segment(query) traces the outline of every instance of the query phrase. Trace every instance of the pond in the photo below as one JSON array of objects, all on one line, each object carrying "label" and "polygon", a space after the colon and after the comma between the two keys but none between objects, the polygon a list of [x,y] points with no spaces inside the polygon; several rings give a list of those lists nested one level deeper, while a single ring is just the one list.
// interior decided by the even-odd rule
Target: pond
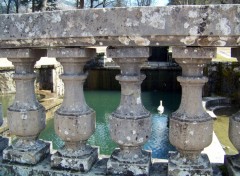
[{"label": "pond", "polygon": [[[151,92],[142,92],[142,100],[144,105],[152,114],[152,133],[150,138],[148,142],[144,145],[144,149],[152,150],[152,154],[154,158],[168,159],[168,151],[176,149],[169,143],[168,136],[168,116],[171,112],[175,111],[178,107],[180,102],[180,93],[164,92],[153,91]],[[96,111],[97,116],[96,121],[96,131],[87,142],[92,145],[99,146],[101,155],[102,154],[110,155],[117,146],[110,138],[108,120],[109,115],[116,109],[119,104],[120,100],[120,91],[85,91],[85,96],[87,104]],[[63,146],[63,141],[55,134],[53,126],[54,126],[54,122],[52,118],[47,121],[47,125],[40,135],[40,138],[45,140],[52,141],[54,150]],[[13,100],[13,95],[9,95],[11,96],[0,97],[0,103],[2,100],[4,111],[6,111],[7,104],[10,104]],[[159,105],[161,99],[165,108],[164,114],[160,116],[157,111],[157,108]]]}]

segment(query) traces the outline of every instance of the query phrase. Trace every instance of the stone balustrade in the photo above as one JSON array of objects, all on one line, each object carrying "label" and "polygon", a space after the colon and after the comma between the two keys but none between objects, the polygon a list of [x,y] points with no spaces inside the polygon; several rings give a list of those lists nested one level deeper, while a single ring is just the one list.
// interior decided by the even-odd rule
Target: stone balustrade
[{"label": "stone balustrade", "polygon": [[198,173],[200,175],[212,175],[212,169],[207,155],[200,153],[204,148],[210,145],[212,141],[213,125],[213,120],[203,108],[202,103],[202,86],[209,80],[203,76],[203,68],[207,63],[211,62],[211,59],[215,57],[216,52],[216,48],[196,47],[190,47],[186,48],[182,47],[173,47],[172,52],[173,52],[173,56],[178,64],[182,67],[182,76],[178,77],[177,79],[180,83],[182,87],[182,94],[181,103],[179,109],[171,115],[170,120],[169,138],[171,143],[177,148],[178,152],[171,154],[168,165],[168,171],[169,175],[181,175],[182,172],[186,175],[194,175],[194,173]]},{"label": "stone balustrade", "polygon": [[[27,14],[0,15],[0,57],[5,57],[12,61],[15,68],[14,78],[16,85],[16,94],[14,102],[8,109],[8,122],[10,134],[17,136],[16,142],[6,146],[7,142],[4,138],[0,137],[0,151],[3,150],[0,162],[0,175],[122,175],[157,175],[182,176],[186,175],[197,176],[214,176],[211,164],[207,156],[200,152],[212,142],[213,121],[204,110],[202,106],[202,87],[207,82],[207,78],[203,76],[203,67],[210,62],[216,53],[216,47],[234,47],[232,54],[239,59],[240,39],[240,5],[212,5],[208,6],[181,6],[118,8],[79,10],[46,12]],[[151,153],[142,149],[143,144],[150,138],[151,124],[151,114],[143,107],[141,99],[141,82],[146,78],[140,71],[141,65],[151,54],[151,46],[173,46],[173,57],[182,68],[182,76],[177,78],[182,87],[182,97],[179,109],[170,116],[170,142],[177,148],[177,152],[170,154],[167,172],[160,170],[162,164],[158,164],[152,160]],[[86,145],[87,141],[94,132],[96,119],[95,111],[86,104],[83,92],[83,84],[87,77],[83,70],[85,63],[94,57],[95,49],[86,48],[90,46],[108,46],[107,54],[120,66],[121,72],[116,78],[121,85],[121,98],[119,107],[111,115],[109,119],[111,137],[118,145],[120,149],[115,149],[110,157],[102,160],[97,147]],[[49,143],[38,139],[38,135],[45,127],[45,110],[36,99],[33,85],[35,77],[33,67],[36,61],[42,56],[56,57],[63,67],[64,72],[60,77],[64,83],[65,91],[63,103],[54,116],[54,124],[56,133],[65,143],[64,147],[53,153]],[[238,150],[240,150],[239,129],[240,118],[239,113],[231,118],[229,132],[231,140]],[[239,155],[225,159],[230,173],[235,176],[240,174],[240,162]]]}]

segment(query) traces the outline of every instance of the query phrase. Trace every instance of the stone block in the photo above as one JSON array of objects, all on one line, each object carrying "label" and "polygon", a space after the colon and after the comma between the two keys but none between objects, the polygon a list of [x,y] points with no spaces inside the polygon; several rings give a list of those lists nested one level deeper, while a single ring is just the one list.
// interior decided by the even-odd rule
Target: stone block
[{"label": "stone block", "polygon": [[225,156],[225,162],[224,160],[225,165],[227,168],[228,172],[228,176],[239,176],[240,174],[240,156],[238,153],[237,155],[229,156]]},{"label": "stone block", "polygon": [[194,163],[192,163],[186,160],[186,158],[180,158],[179,155],[181,155],[177,152],[172,152],[168,153],[170,154],[168,165],[168,176],[211,176],[213,175],[213,171],[208,157],[206,154],[201,154],[197,161],[194,161]]},{"label": "stone block", "polygon": [[[183,46],[187,45],[198,46],[239,46],[239,34],[240,30],[238,21],[240,20],[239,13],[240,5],[234,4],[226,4],[222,5],[198,6],[175,6],[153,7],[106,8],[89,9],[85,10],[57,11],[36,13],[0,15],[0,48],[39,47],[53,47],[59,46],[61,47],[70,46],[156,46],[160,45],[165,46]],[[34,19],[34,23],[28,22]]]},{"label": "stone block", "polygon": [[120,151],[120,149],[116,149],[113,153],[109,159],[107,163],[107,174],[112,175],[117,175],[140,176],[148,176],[150,171],[151,163],[151,153],[146,151],[144,151],[142,152],[146,155],[145,156],[141,161],[128,160],[122,161],[124,160],[120,160],[113,156],[117,156]]},{"label": "stone block", "polygon": [[45,158],[50,154],[50,143],[45,142],[40,140],[39,140],[35,142],[37,143],[36,144],[35,148],[26,150],[26,151],[16,149],[18,148],[13,148],[13,146],[10,146],[3,150],[3,160],[6,161],[14,162],[24,164],[34,165],[36,164]]},{"label": "stone block", "polygon": [[[84,48],[86,49],[80,48],[51,48],[50,50],[49,48],[47,55],[49,56],[47,57],[63,58],[91,58],[95,57],[96,51],[96,49],[90,48]],[[76,62],[81,62],[82,59],[81,60],[77,59],[79,60],[72,60],[67,63]]]},{"label": "stone block", "polygon": [[85,172],[89,171],[93,165],[98,159],[98,148],[93,146],[92,151],[90,154],[79,157],[71,157],[63,156],[58,152],[57,152],[51,156],[51,167],[54,168],[64,170],[74,170],[78,171]]},{"label": "stone block", "polygon": [[197,59],[202,58],[209,58],[211,59],[216,56],[216,53],[217,49],[212,47],[173,47],[172,50],[172,57],[175,58],[193,58]]},{"label": "stone block", "polygon": [[47,50],[45,49],[31,49],[25,48],[27,49],[0,49],[0,53],[1,57],[12,58],[16,59],[18,58],[22,60],[26,59],[35,58],[46,57],[47,55]]},{"label": "stone block", "polygon": [[1,152],[6,148],[8,147],[9,140],[6,138],[4,138],[0,137],[0,152]]}]

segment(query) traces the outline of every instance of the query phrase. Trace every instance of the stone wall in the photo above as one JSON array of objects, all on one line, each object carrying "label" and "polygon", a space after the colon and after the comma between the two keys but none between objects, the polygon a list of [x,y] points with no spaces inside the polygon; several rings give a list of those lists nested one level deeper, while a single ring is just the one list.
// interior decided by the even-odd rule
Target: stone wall
[{"label": "stone wall", "polygon": [[15,84],[12,78],[12,74],[15,72],[12,70],[4,70],[0,71],[0,94],[7,93],[14,93],[16,91],[15,86]]},{"label": "stone wall", "polygon": [[217,95],[226,96],[238,101],[240,100],[240,86],[239,82],[240,74],[240,66],[239,62],[234,62],[230,63],[230,62],[225,63],[215,62],[211,62],[205,70],[205,74],[208,76],[209,80],[207,84],[205,86],[205,96]]}]

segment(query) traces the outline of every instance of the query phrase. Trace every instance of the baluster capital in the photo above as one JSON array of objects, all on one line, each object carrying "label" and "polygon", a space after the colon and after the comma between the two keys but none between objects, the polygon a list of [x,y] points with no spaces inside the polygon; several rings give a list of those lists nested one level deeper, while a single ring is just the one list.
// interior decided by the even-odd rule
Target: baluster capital
[{"label": "baluster capital", "polygon": [[175,60],[182,68],[182,76],[195,77],[201,77],[203,74],[203,69],[206,65],[207,64],[211,62],[212,58],[214,58],[216,55],[216,48],[208,47],[173,47],[172,50],[172,56]]}]

